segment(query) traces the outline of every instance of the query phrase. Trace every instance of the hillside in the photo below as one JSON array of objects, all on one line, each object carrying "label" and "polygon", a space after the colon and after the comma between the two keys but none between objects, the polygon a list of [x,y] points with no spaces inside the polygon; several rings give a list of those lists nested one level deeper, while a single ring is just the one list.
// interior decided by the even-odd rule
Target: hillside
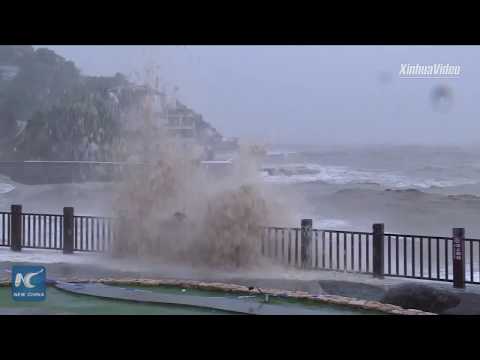
[{"label": "hillside", "polygon": [[[74,63],[65,59],[49,49],[35,49],[31,46],[0,46],[0,160],[94,160],[101,161],[120,160],[130,155],[119,153],[115,144],[124,140],[126,119],[132,117],[132,111],[137,113],[141,112],[146,100],[154,91],[147,87],[134,85],[121,74],[109,77],[95,77],[82,75]],[[199,115],[186,108],[196,115],[197,128],[204,129],[198,134],[218,141],[221,135]]]}]

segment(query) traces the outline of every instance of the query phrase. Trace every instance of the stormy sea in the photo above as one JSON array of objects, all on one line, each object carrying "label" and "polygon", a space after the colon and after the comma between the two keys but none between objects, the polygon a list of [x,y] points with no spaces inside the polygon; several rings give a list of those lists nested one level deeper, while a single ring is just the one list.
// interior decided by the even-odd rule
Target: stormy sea
[{"label": "stormy sea", "polygon": [[[290,194],[284,201],[284,206],[291,206],[297,215],[298,225],[301,218],[313,218],[314,228],[347,230],[370,231],[373,223],[380,222],[385,223],[385,231],[410,234],[450,236],[453,227],[465,227],[467,237],[480,237],[480,148],[441,146],[382,146],[332,147],[285,145],[271,146],[259,169],[261,181],[267,186],[279,189],[279,194]],[[112,210],[112,185],[108,183],[96,183],[41,185],[27,185],[16,183],[0,174],[0,211],[8,211],[11,204],[18,203],[23,205],[24,211],[61,213],[63,206],[75,206],[76,214],[95,215],[108,215]],[[290,226],[296,224],[267,224],[277,226]]]},{"label": "stormy sea", "polygon": [[275,186],[291,190],[305,199],[305,209],[299,209],[302,216],[313,218],[314,228],[370,231],[374,222],[384,222],[386,231],[399,233],[446,236],[450,235],[453,227],[465,227],[467,236],[480,238],[480,148],[470,147],[434,146],[373,146],[341,147],[287,146],[271,147],[262,170],[262,176],[265,181]]}]

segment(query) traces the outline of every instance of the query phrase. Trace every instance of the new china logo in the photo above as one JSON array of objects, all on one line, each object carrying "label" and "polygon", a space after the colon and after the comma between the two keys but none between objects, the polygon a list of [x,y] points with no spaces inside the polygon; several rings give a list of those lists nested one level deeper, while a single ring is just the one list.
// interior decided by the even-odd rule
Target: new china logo
[{"label": "new china logo", "polygon": [[14,300],[21,301],[41,301],[45,300],[46,294],[46,269],[41,266],[12,266],[12,295]]}]

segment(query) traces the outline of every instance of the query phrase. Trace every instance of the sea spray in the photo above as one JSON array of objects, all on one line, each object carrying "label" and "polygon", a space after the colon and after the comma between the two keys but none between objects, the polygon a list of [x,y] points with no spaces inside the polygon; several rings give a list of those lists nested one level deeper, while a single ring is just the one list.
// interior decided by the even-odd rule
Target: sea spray
[{"label": "sea spray", "polygon": [[245,267],[259,264],[261,260],[260,245],[262,226],[266,225],[291,223],[289,210],[279,202],[279,195],[262,183],[258,170],[258,159],[249,150],[249,146],[242,146],[229,174],[222,177],[214,176],[202,166],[191,145],[181,140],[169,136],[160,127],[156,127],[151,105],[153,101],[146,101],[143,112],[138,119],[140,124],[134,137],[126,138],[124,142],[132,149],[143,149],[137,155],[140,164],[126,174],[118,185],[114,205],[118,223],[113,252],[114,256],[141,257],[155,257],[163,261],[218,268]]},{"label": "sea spray", "polygon": [[145,165],[136,174],[130,173],[118,187],[115,209],[119,212],[124,230],[117,234],[117,255],[152,256],[191,264],[227,267],[233,266],[238,267],[255,264],[259,262],[261,232],[264,225],[286,223],[288,216],[288,209],[280,206],[271,190],[263,186],[254,174],[246,171],[249,161],[243,158],[233,165],[232,173],[222,178],[214,178],[197,162],[190,158],[187,150],[180,152],[180,145],[169,139],[165,139],[168,150],[158,152],[159,160]]}]

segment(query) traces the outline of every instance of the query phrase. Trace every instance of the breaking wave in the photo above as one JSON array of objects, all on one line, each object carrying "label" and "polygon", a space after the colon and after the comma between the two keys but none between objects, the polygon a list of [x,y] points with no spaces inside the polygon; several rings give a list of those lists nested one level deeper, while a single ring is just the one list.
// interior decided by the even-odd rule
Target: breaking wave
[{"label": "breaking wave", "polygon": [[263,178],[267,183],[288,184],[318,182],[340,185],[359,184],[373,184],[393,188],[418,188],[425,189],[433,187],[447,187],[479,183],[476,180],[464,178],[448,179],[441,179],[414,177],[382,171],[375,171],[357,170],[342,166],[326,166],[315,164],[288,164],[288,165],[264,167],[261,172]]},{"label": "breaking wave", "polygon": [[5,194],[10,192],[15,189],[15,186],[14,186],[10,184],[4,183],[0,183],[0,194]]}]

